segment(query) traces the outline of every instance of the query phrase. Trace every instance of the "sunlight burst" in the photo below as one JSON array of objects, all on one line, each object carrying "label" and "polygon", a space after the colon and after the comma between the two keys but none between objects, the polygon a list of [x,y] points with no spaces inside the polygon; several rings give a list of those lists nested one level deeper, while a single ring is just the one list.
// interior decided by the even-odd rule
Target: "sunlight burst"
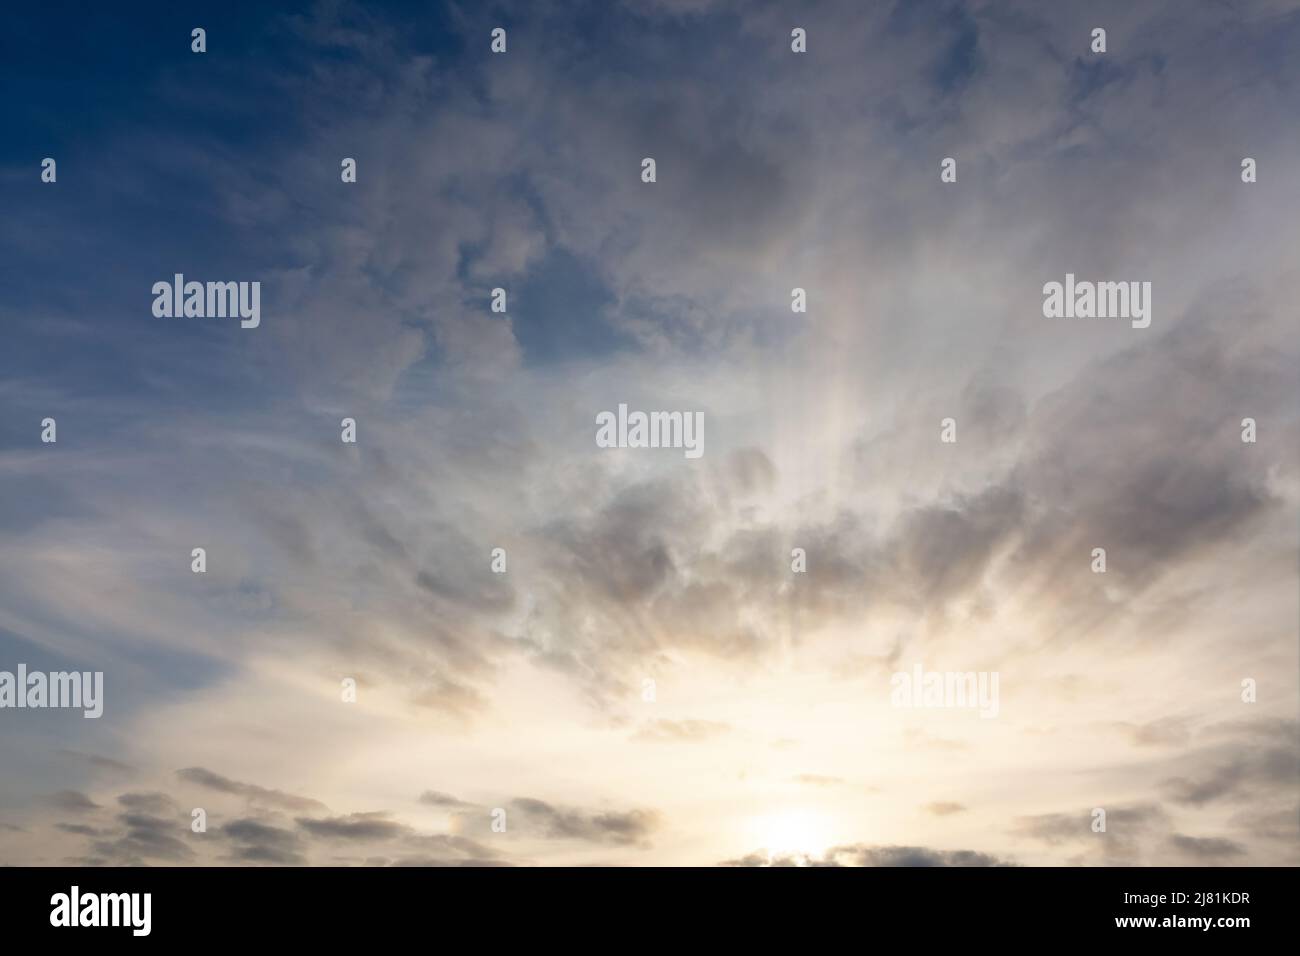
[{"label": "sunlight burst", "polygon": [[772,855],[806,855],[812,857],[822,856],[830,843],[829,824],[824,815],[805,809],[786,809],[751,818],[748,829],[751,836],[753,845],[761,847]]}]

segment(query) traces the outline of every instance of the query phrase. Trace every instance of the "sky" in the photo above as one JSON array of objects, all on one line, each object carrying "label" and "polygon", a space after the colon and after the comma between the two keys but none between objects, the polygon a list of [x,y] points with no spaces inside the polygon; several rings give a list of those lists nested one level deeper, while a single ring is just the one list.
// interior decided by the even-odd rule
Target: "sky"
[{"label": "sky", "polygon": [[[6,12],[0,206],[0,670],[103,672],[103,712],[0,708],[0,865],[1294,865],[1300,862],[1300,334],[1300,60],[1300,2],[785,2],[520,2],[135,5],[128,13],[44,3]],[[154,314],[152,286],[179,273],[194,281],[260,282],[260,321]],[[619,407],[702,416],[703,451],[600,446],[597,419]],[[1044,285],[1079,280],[1150,283],[1150,319],[1045,316]],[[996,678],[996,706],[900,705],[898,674]]]}]

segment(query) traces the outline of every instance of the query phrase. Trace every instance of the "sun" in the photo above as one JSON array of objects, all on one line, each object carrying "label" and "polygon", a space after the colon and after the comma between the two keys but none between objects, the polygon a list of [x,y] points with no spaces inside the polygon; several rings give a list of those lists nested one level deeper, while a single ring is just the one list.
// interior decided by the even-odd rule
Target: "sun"
[{"label": "sun", "polygon": [[791,808],[751,817],[747,829],[751,845],[765,850],[771,855],[803,855],[814,857],[823,855],[829,844],[829,823],[821,813],[801,808]]}]

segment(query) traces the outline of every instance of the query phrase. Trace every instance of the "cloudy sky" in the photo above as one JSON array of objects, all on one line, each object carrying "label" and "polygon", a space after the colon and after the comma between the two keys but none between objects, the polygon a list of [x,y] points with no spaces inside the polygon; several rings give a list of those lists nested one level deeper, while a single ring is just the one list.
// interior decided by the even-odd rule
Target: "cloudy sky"
[{"label": "cloudy sky", "polygon": [[[382,16],[348,3],[120,13],[37,3],[7,12],[0,197],[0,669],[103,671],[105,713],[0,709],[0,863],[29,864],[1280,864],[1300,862],[1297,760],[1300,359],[1300,5],[1292,0],[1066,3],[597,1],[388,5]],[[705,453],[597,447],[596,415],[618,407],[703,413]],[[151,286],[173,277],[262,283],[261,322],[153,316]],[[1043,317],[1043,284],[1081,279],[1151,282],[1153,320]],[[996,672],[999,710],[894,707],[893,673]],[[207,53],[191,53],[192,28],[207,29]],[[357,420],[356,444],[339,440],[343,417]],[[489,51],[494,27],[507,29],[507,52]],[[939,181],[944,157],[957,159],[957,182]],[[42,158],[57,159],[57,182],[41,182]]]}]

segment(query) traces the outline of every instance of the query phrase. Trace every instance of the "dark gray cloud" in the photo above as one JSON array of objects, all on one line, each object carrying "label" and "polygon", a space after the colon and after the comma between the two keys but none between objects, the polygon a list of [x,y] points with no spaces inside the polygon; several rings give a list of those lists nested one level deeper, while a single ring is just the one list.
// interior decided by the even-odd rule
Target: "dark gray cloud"
[{"label": "dark gray cloud", "polygon": [[[1011,830],[1014,835],[1035,840],[1065,855],[1063,862],[1072,865],[1141,865],[1165,857],[1174,822],[1166,808],[1154,803],[1131,803],[1080,809],[1070,813],[1057,813],[1018,817]],[[1092,830],[1094,822],[1093,809],[1105,809],[1105,831]]]},{"label": "dark gray cloud", "polygon": [[659,826],[659,815],[653,811],[635,810],[620,812],[590,811],[556,806],[531,798],[522,798],[512,801],[511,806],[524,820],[521,828],[549,839],[565,839],[627,846],[644,845]]},{"label": "dark gray cloud", "polygon": [[435,868],[450,867],[488,867],[509,866],[514,865],[505,861],[488,857],[464,859],[421,856],[408,856],[399,858],[387,864],[394,867],[431,867]]},{"label": "dark gray cloud", "polygon": [[103,829],[82,824],[56,823],[55,828],[67,833],[77,835],[93,837],[101,836],[105,832]]},{"label": "dark gray cloud", "polygon": [[125,793],[118,796],[117,801],[121,806],[130,811],[160,815],[170,813],[175,813],[179,810],[176,803],[168,794],[156,792]]},{"label": "dark gray cloud", "polygon": [[[1161,350],[1126,351],[1094,363],[1066,387],[1044,400],[1031,416],[1032,445],[1042,451],[1017,467],[1018,482],[1038,505],[1034,524],[1024,529],[1015,560],[1028,573],[1060,575],[1067,562],[1097,546],[1108,549],[1108,582],[1136,595],[1185,555],[1217,541],[1236,540],[1281,505],[1267,486],[1261,459],[1241,453],[1239,395],[1249,391],[1258,406],[1280,411],[1292,392],[1284,362],[1271,348],[1269,334],[1258,328],[1245,332],[1225,320],[1221,304],[1208,300],[1165,336]],[[1167,408],[1160,432],[1153,433],[1133,409]],[[1222,341],[1230,336],[1241,344],[1231,357],[1223,355]],[[1065,591],[1065,597],[1081,597],[1082,585]],[[1187,368],[1203,369],[1193,386]],[[1192,413],[1192,407],[1210,410],[1209,415]]]},{"label": "dark gray cloud", "polygon": [[116,865],[138,865],[150,862],[163,862],[176,864],[190,862],[196,854],[184,840],[190,833],[188,816],[167,818],[141,813],[123,813],[116,818],[119,825],[111,830],[111,835],[91,843],[94,853]]},{"label": "dark gray cloud", "polygon": [[1295,847],[1294,856],[1300,860],[1300,804],[1292,804],[1275,808],[1268,806],[1261,808],[1251,807],[1234,813],[1229,819],[1229,824],[1239,832],[1252,838],[1272,841],[1280,845]]},{"label": "dark gray cloud", "polygon": [[1195,837],[1182,834],[1173,834],[1170,838],[1170,843],[1178,852],[1201,862],[1211,862],[1246,856],[1246,848],[1241,844],[1225,838],[1207,838]]},{"label": "dark gray cloud", "polygon": [[233,862],[278,865],[301,865],[308,862],[302,852],[303,842],[298,833],[249,818],[242,818],[225,823],[218,832],[232,844],[230,858]]},{"label": "dark gray cloud", "polygon": [[772,855],[759,851],[737,859],[726,861],[720,865],[756,867],[768,866],[901,867],[983,867],[1016,865],[995,855],[969,850],[941,850],[926,847],[852,844],[832,848],[820,857],[796,854],[782,854]]},{"label": "dark gray cloud", "polygon": [[483,866],[512,865],[502,857],[500,852],[478,841],[461,836],[444,834],[426,834],[412,837],[402,844],[404,854],[393,861],[392,866]]},{"label": "dark gray cloud", "polygon": [[1254,740],[1252,749],[1225,753],[1220,749],[1202,751],[1201,763],[1189,775],[1172,777],[1161,781],[1162,790],[1172,802],[1197,807],[1215,803],[1244,790],[1258,797],[1263,794],[1293,791],[1300,773],[1297,761],[1297,745],[1295,741],[1284,747]]},{"label": "dark gray cloud", "polygon": [[240,796],[254,803],[281,808],[292,811],[323,811],[328,809],[317,800],[297,796],[280,791],[232,780],[201,767],[192,767],[177,771],[177,775],[183,780],[218,792]]},{"label": "dark gray cloud", "polygon": [[693,515],[700,508],[688,504],[680,486],[667,482],[647,482],[622,489],[589,521],[558,523],[549,529],[549,539],[562,551],[556,558],[573,578],[592,590],[592,597],[602,601],[635,605],[646,600],[676,576],[677,570],[664,538],[688,536]]},{"label": "dark gray cloud", "polygon": [[[851,621],[877,607],[901,606],[932,615],[956,604],[979,604],[991,574],[1008,575],[1056,607],[1057,632],[1087,635],[1109,615],[1125,616],[1132,599],[1214,543],[1242,542],[1282,504],[1266,477],[1266,459],[1240,453],[1238,396],[1250,392],[1255,406],[1279,413],[1293,395],[1284,362],[1272,347],[1274,324],[1232,333],[1212,300],[1183,316],[1158,351],[1126,351],[1094,360],[1062,387],[1030,407],[1009,386],[968,386],[967,398],[975,413],[990,416],[992,432],[1012,430],[1021,436],[1022,455],[986,486],[903,510],[883,531],[852,511],[812,526],[753,525],[733,533],[719,548],[710,541],[740,514],[700,510],[699,501],[712,487],[696,479],[658,480],[620,489],[582,520],[553,524],[545,530],[547,546],[561,551],[549,574],[553,581],[549,631],[572,631],[564,608],[575,606],[608,622],[593,634],[621,634],[619,642],[577,638],[549,654],[585,681],[613,681],[632,659],[665,647],[706,649],[735,662],[762,655],[776,646],[771,636],[737,620],[735,608],[762,608],[765,621],[783,621],[793,608],[787,595],[789,542],[797,542],[809,555],[809,572],[799,580],[797,610],[822,621]],[[1180,399],[1157,437],[1132,409],[1169,406],[1173,398],[1195,387],[1200,392]],[[1107,578],[1089,574],[1091,549],[1108,549]],[[1169,724],[1134,732],[1141,742],[1178,732]],[[1230,334],[1242,343],[1229,360],[1221,355],[1220,344]],[[1208,403],[1217,410],[1213,422],[1183,410]],[[1211,367],[1214,374],[1189,384],[1186,367]],[[1101,582],[1125,599],[1095,600]],[[1095,401],[1099,391],[1108,397],[1104,408]]]},{"label": "dark gray cloud", "polygon": [[855,865],[878,867],[981,867],[1014,865],[1010,862],[995,855],[969,850],[939,850],[922,847],[892,846],[855,846],[833,848],[827,855],[837,860],[848,859]]},{"label": "dark gray cloud", "polygon": [[[124,809],[109,823],[95,826],[62,822],[53,825],[59,832],[86,839],[91,853],[81,856],[101,861],[97,865],[136,865],[163,862],[176,865],[210,865],[217,864],[291,866],[319,864],[421,866],[513,866],[505,854],[477,840],[455,834],[422,833],[380,811],[319,818],[307,817],[288,818],[279,811],[238,816],[217,825],[210,812],[210,830],[196,835],[192,832],[190,814],[169,795],[157,791],[122,793],[115,802]],[[428,791],[423,802],[438,806],[471,807],[449,795]],[[600,819],[590,825],[616,834],[623,829],[617,819]],[[340,855],[339,849],[356,847],[360,855]],[[243,798],[247,783],[231,793]]]},{"label": "dark gray cloud", "polygon": [[388,814],[381,812],[365,812],[323,819],[299,817],[295,821],[299,828],[311,836],[324,839],[348,841],[377,841],[390,840],[410,836],[413,832],[410,827],[388,819]]},{"label": "dark gray cloud", "polygon": [[[1300,813],[1295,806],[1296,760],[1295,721],[1276,718],[1234,718],[1196,728],[1188,719],[1170,718],[1118,725],[1140,747],[1172,752],[1158,754],[1136,768],[1142,779],[1153,781],[1163,803],[1096,804],[1107,811],[1105,833],[1092,832],[1092,808],[1082,807],[1069,812],[1018,817],[1011,832],[1058,849],[1069,862],[1114,865],[1148,864],[1175,855],[1208,863],[1232,861],[1235,848],[1254,847],[1246,853],[1260,854],[1259,839],[1271,840],[1268,859],[1282,865],[1300,858],[1295,841]],[[1187,836],[1186,831],[1197,826],[1223,833],[1214,837]],[[1224,826],[1221,809],[1234,809]]]},{"label": "dark gray cloud", "polygon": [[[1161,830],[1168,825],[1168,816],[1163,808],[1154,803],[1091,808],[1082,808],[1072,813],[1055,813],[1018,817],[1014,824],[1015,831],[1025,836],[1053,845],[1069,842],[1094,840],[1103,843],[1109,838],[1127,840],[1138,838],[1147,832]],[[1106,833],[1098,833],[1093,830],[1094,818],[1093,809],[1105,809]]]},{"label": "dark gray cloud", "polygon": [[59,810],[74,812],[88,812],[101,808],[84,794],[78,791],[68,790],[63,790],[49,795],[46,802],[50,806]]},{"label": "dark gray cloud", "polygon": [[437,807],[448,808],[468,808],[474,806],[450,794],[438,791],[429,790],[423,792],[419,798],[419,802]]},{"label": "dark gray cloud", "polygon": [[431,596],[454,605],[460,605],[481,613],[497,613],[509,611],[515,604],[514,588],[506,576],[498,574],[483,574],[479,568],[469,565],[458,557],[482,549],[460,529],[450,525],[441,525],[428,529],[442,540],[442,546],[434,552],[424,557],[422,566],[416,572],[416,584]]}]

